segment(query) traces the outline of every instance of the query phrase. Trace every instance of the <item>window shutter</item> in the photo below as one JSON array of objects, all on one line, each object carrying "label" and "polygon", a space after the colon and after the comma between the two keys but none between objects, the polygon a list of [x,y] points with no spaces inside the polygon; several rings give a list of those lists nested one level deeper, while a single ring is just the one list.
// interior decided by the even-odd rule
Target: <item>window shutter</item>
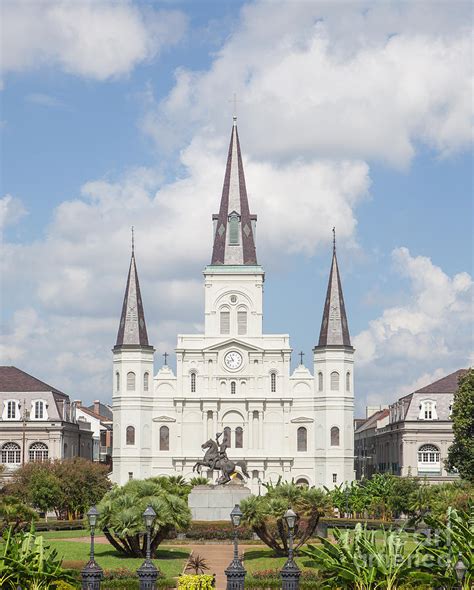
[{"label": "window shutter", "polygon": [[231,214],[229,221],[229,245],[239,245],[239,216],[236,214]]},{"label": "window shutter", "polygon": [[237,312],[238,334],[241,335],[245,335],[247,332],[247,312],[244,310]]},{"label": "window shutter", "polygon": [[220,314],[220,333],[223,334],[230,334],[230,312],[228,311],[221,311]]}]

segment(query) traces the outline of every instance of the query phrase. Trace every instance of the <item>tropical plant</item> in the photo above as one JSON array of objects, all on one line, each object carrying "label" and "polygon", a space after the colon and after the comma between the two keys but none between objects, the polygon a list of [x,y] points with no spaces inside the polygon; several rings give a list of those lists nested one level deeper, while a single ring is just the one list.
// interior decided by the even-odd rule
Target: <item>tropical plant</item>
[{"label": "tropical plant", "polygon": [[47,590],[55,582],[73,582],[73,577],[61,567],[61,558],[58,558],[56,549],[50,549],[44,545],[43,536],[35,536],[33,529],[29,532],[19,532],[14,535],[11,529],[4,533],[3,542],[0,546],[0,588],[5,589],[27,588],[31,590]]},{"label": "tropical plant", "polygon": [[334,531],[335,543],[320,537],[321,545],[317,546],[310,544],[301,549],[301,553],[309,558],[306,566],[317,568],[323,580],[322,587],[331,588],[344,588],[358,590],[371,590],[376,588],[382,590],[393,590],[414,579],[416,573],[413,569],[413,560],[419,549],[420,543],[408,550],[405,543],[406,535],[403,531],[383,531],[381,543],[376,543],[376,531],[369,531],[358,522],[354,531]]},{"label": "tropical plant", "polygon": [[459,587],[454,567],[460,557],[467,569],[463,583],[462,590],[470,590],[474,585],[474,508],[472,504],[469,512],[459,512],[453,508],[448,508],[446,518],[436,518],[432,516],[426,516],[425,520],[432,534],[422,540],[421,551],[420,569],[430,575],[433,582],[447,589]]},{"label": "tropical plant", "polygon": [[186,567],[186,571],[194,571],[195,575],[203,574],[205,570],[209,570],[206,560],[198,554],[192,554],[189,559]]},{"label": "tropical plant", "polygon": [[206,574],[196,575],[188,575],[184,574],[178,577],[178,581],[177,590],[212,590],[214,587],[214,576]]},{"label": "tropical plant", "polygon": [[1,532],[10,529],[13,534],[23,529],[30,527],[32,522],[37,519],[37,513],[15,496],[4,496],[0,498],[0,528]]},{"label": "tropical plant", "polygon": [[159,545],[174,529],[185,530],[190,524],[191,516],[181,484],[164,477],[157,477],[144,480],[131,480],[121,487],[116,486],[105,495],[98,507],[100,515],[98,523],[111,545],[122,554],[136,557],[145,556],[146,550],[146,537],[143,533],[144,527],[142,514],[148,505],[152,506],[157,515],[151,530],[151,552],[153,557]]},{"label": "tropical plant", "polygon": [[388,520],[392,517],[391,501],[394,491],[394,484],[395,476],[388,474],[374,474],[372,478],[364,481],[365,492],[370,499],[369,508],[376,517],[379,517],[383,520]]},{"label": "tropical plant", "polygon": [[192,488],[193,487],[200,485],[208,485],[209,483],[209,479],[203,476],[196,476],[192,478],[191,479],[189,483],[190,484]]},{"label": "tropical plant", "polygon": [[284,514],[290,506],[298,516],[295,531],[295,550],[302,545],[314,534],[320,517],[329,510],[330,502],[329,496],[319,489],[299,486],[293,483],[279,482],[275,485],[266,483],[267,494],[263,496],[250,496],[241,502],[240,507],[243,513],[242,522],[248,524],[262,541],[272,549],[275,555],[282,556],[286,555],[288,551],[288,540],[286,526],[284,522]]},{"label": "tropical plant", "polygon": [[470,368],[459,380],[458,388],[454,396],[451,418],[453,423],[454,443],[450,446],[448,453],[447,468],[453,470],[457,470],[461,477],[469,481],[474,482],[474,369]]}]

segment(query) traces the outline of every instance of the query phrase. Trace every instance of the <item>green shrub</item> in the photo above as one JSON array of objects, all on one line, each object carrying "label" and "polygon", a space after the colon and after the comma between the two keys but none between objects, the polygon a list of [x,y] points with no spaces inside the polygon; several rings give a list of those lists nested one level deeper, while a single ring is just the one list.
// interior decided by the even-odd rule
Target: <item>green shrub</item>
[{"label": "green shrub", "polygon": [[[233,539],[233,527],[230,522],[222,521],[193,521],[186,533],[186,538],[194,540],[229,540]],[[239,527],[239,539],[245,540],[249,540],[253,538],[253,532],[251,527],[243,525],[244,526]]]}]

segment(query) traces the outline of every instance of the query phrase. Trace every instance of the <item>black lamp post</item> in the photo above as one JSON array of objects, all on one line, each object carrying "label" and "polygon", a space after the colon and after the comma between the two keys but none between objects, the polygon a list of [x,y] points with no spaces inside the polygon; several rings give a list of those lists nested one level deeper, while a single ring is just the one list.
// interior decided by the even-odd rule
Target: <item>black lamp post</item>
[{"label": "black lamp post", "polygon": [[462,590],[464,578],[466,573],[467,569],[462,559],[462,555],[460,552],[458,555],[458,560],[455,565],[454,568],[458,582],[459,582],[458,586],[459,590]]},{"label": "black lamp post", "polygon": [[90,545],[90,557],[89,561],[83,569],[81,573],[82,585],[82,590],[100,590],[100,584],[103,577],[103,572],[100,566],[96,562],[94,556],[94,536],[95,528],[99,514],[95,506],[92,506],[88,512],[87,516],[90,527],[90,536],[91,540]]},{"label": "black lamp post", "polygon": [[144,510],[143,516],[146,528],[146,559],[137,571],[137,574],[139,578],[139,590],[156,590],[156,581],[159,575],[158,569],[156,568],[151,559],[151,551],[150,544],[151,528],[156,517],[156,513],[150,505]]},{"label": "black lamp post", "polygon": [[244,590],[244,584],[246,572],[238,555],[238,528],[240,524],[242,516],[242,513],[238,504],[236,504],[230,514],[231,521],[234,528],[234,552],[233,559],[225,571],[227,579],[227,590]]},{"label": "black lamp post", "polygon": [[280,574],[282,581],[282,590],[298,590],[299,586],[299,580],[301,572],[293,558],[293,533],[297,518],[297,516],[294,511],[290,507],[285,514],[284,517],[288,527],[288,558],[283,568],[280,572]]}]

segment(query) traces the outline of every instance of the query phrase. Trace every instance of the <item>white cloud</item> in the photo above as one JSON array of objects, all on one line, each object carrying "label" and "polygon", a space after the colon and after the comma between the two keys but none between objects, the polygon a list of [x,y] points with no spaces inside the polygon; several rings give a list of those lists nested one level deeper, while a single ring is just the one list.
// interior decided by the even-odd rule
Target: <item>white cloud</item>
[{"label": "white cloud", "polygon": [[458,3],[455,17],[449,3],[430,4],[430,16],[408,2],[395,7],[386,3],[339,3],[287,2],[258,2],[244,7],[239,25],[216,56],[210,69],[203,72],[192,72],[182,68],[177,70],[175,87],[158,107],[150,104],[142,128],[153,137],[160,148],[174,147],[197,128],[212,133],[222,130],[222,111],[232,107],[223,103],[234,90],[239,98],[238,108],[251,155],[259,159],[288,160],[298,155],[303,158],[326,157],[384,160],[395,166],[406,166],[414,156],[418,143],[422,142],[444,155],[466,147],[472,139],[472,111],[470,102],[472,78],[471,55],[470,9],[468,4]]},{"label": "white cloud", "polygon": [[392,256],[398,274],[409,281],[408,301],[403,305],[389,307],[377,318],[369,322],[369,326],[354,338],[359,372],[363,374],[361,395],[366,395],[372,400],[394,401],[397,395],[410,393],[415,388],[429,383],[449,373],[472,363],[473,301],[473,281],[468,273],[462,272],[450,277],[427,257],[411,255],[407,248],[401,247],[393,251]]},{"label": "white cloud", "polygon": [[57,98],[53,96],[47,94],[41,93],[29,93],[25,98],[26,102],[27,102],[41,106],[52,108],[62,108],[66,106],[64,102]]},{"label": "white cloud", "polygon": [[64,72],[104,81],[111,77],[127,74],[139,63],[154,58],[166,46],[177,42],[184,34],[186,23],[184,15],[177,11],[160,11],[138,6],[126,1],[113,2],[109,0],[72,2],[67,0],[46,0],[33,2],[26,0],[8,0],[2,3],[2,68],[4,72],[29,70],[44,65],[59,66]]},{"label": "white cloud", "polygon": [[28,213],[22,201],[18,197],[14,197],[7,193],[4,197],[0,198],[0,231],[2,231],[6,226],[15,224]]}]

